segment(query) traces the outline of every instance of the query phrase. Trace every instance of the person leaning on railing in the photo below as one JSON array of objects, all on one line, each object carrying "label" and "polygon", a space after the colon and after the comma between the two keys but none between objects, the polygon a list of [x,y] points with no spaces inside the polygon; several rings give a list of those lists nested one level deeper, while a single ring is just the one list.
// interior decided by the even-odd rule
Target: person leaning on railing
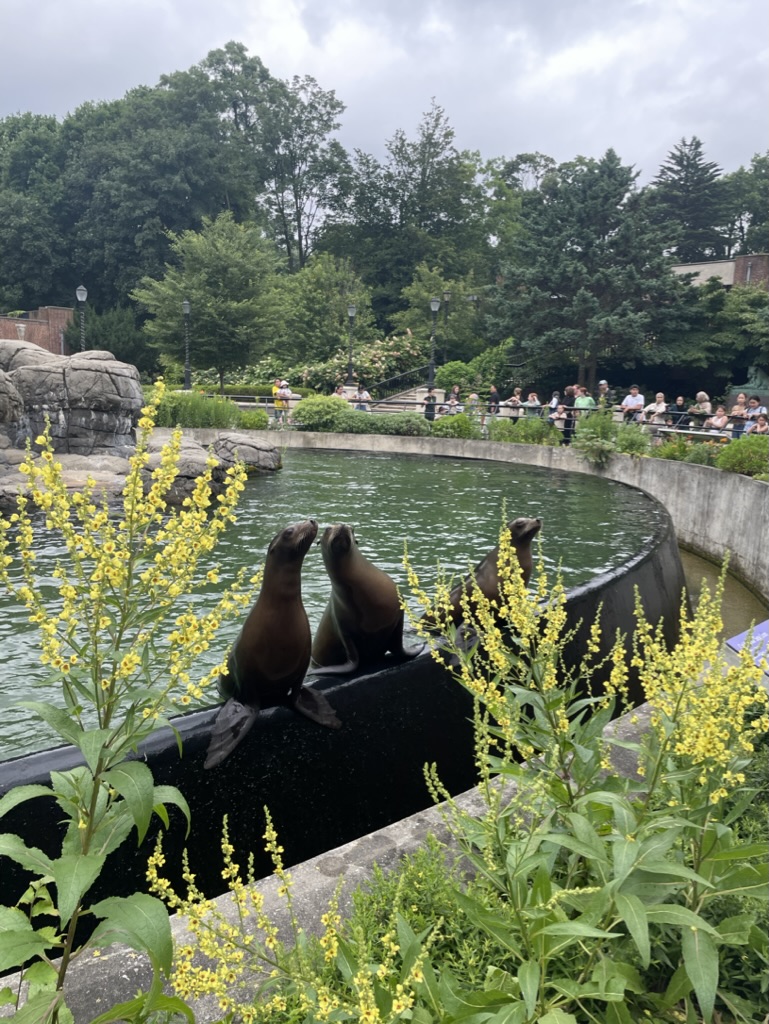
[{"label": "person leaning on railing", "polygon": [[668,407],[665,398],[664,393],[656,393],[655,397],[655,401],[645,406],[639,418],[639,422],[647,423],[653,426],[663,425],[668,422]]},{"label": "person leaning on railing", "polygon": [[762,413],[757,416],[754,422],[751,422],[746,429],[746,434],[754,434],[765,435],[769,433],[769,415]]},{"label": "person leaning on railing", "polygon": [[736,439],[741,436],[745,428],[747,420],[747,398],[745,394],[741,392],[737,396],[736,400],[730,411],[730,420],[732,424],[732,438]]},{"label": "person leaning on railing", "polygon": [[729,425],[729,418],[723,405],[717,406],[715,414],[707,419],[703,424],[703,429],[707,429],[721,431],[726,429]]}]

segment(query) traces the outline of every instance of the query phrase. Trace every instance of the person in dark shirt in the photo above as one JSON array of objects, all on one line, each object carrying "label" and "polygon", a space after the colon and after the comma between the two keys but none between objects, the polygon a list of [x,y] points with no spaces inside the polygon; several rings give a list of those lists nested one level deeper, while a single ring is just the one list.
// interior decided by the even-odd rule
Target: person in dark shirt
[{"label": "person in dark shirt", "polygon": [[424,405],[424,416],[427,421],[432,422],[435,420],[436,404],[436,397],[434,387],[429,387],[422,404]]},{"label": "person in dark shirt", "polygon": [[684,426],[688,426],[689,422],[688,412],[686,402],[684,396],[678,396],[673,404],[668,407],[667,423],[674,428]]},{"label": "person in dark shirt", "polygon": [[490,385],[489,398],[489,413],[491,417],[496,416],[499,411],[501,397],[495,385]]}]

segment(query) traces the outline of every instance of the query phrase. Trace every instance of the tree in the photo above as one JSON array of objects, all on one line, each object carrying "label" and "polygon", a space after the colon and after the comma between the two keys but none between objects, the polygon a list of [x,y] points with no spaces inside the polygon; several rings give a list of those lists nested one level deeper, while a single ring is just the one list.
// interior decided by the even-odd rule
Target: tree
[{"label": "tree", "polygon": [[[15,309],[30,309],[42,304],[50,304],[55,291],[56,278],[62,269],[62,241],[48,206],[37,196],[0,188],[0,313]],[[70,295],[74,295],[74,283]]]},{"label": "tree", "polygon": [[387,142],[388,159],[384,164],[367,154],[356,151],[349,202],[324,232],[320,244],[323,249],[341,256],[349,256],[366,284],[372,288],[372,300],[380,325],[390,329],[394,312],[404,308],[403,290],[411,284],[417,267],[421,262],[438,269],[445,277],[456,278],[474,271],[479,279],[486,280],[489,248],[485,219],[485,194],[480,178],[479,154],[458,151],[454,144],[454,133],[443,109],[434,102],[429,111],[424,114],[415,139],[409,139],[401,129]]},{"label": "tree", "polygon": [[727,255],[739,255],[769,251],[769,152],[762,154],[755,154],[748,169],[741,167],[736,171],[724,176],[722,180],[726,194],[727,220],[724,233],[728,241]]},{"label": "tree", "polygon": [[356,309],[354,330],[356,341],[359,345],[372,339],[375,335],[369,292],[354,272],[349,262],[323,253],[312,256],[298,273],[280,277],[275,297],[280,306],[280,317],[283,327],[279,335],[273,339],[272,351],[283,359],[286,365],[308,362],[322,362],[332,358],[340,347],[347,344],[349,327],[348,307],[353,303]]},{"label": "tree", "polygon": [[[122,306],[106,310],[101,313],[87,306],[84,320],[86,348],[91,350],[100,349],[109,351],[119,360],[135,366],[146,379],[153,379],[160,371],[157,349],[148,344],[147,336],[137,324],[134,308]],[[65,341],[70,351],[75,352],[79,350],[80,338],[79,318],[75,317],[65,332]]]},{"label": "tree", "polygon": [[688,142],[684,137],[670,152],[648,192],[651,213],[656,223],[666,229],[666,248],[673,253],[678,263],[694,263],[723,257],[725,241],[721,230],[727,218],[727,193],[720,178],[721,172],[717,164],[705,160],[701,141],[694,135]]},{"label": "tree", "polygon": [[245,365],[251,358],[257,358],[266,350],[278,327],[275,290],[279,257],[273,246],[255,224],[237,224],[232,214],[227,211],[214,220],[205,218],[200,232],[187,231],[172,237],[171,248],[177,265],[167,266],[165,276],[159,280],[145,277],[132,295],[151,315],[144,328],[152,344],[169,357],[182,361],[184,350],[182,301],[190,300],[193,343],[190,350],[192,366],[199,369],[216,368],[222,387],[226,371]]},{"label": "tree", "polygon": [[499,340],[510,335],[541,364],[563,372],[570,363],[575,369],[579,380],[594,389],[599,362],[614,359],[626,366],[671,359],[684,343],[686,324],[686,284],[670,273],[670,260],[663,257],[661,237],[649,220],[634,183],[637,175],[610,148],[600,161],[582,159],[563,165],[543,180],[541,189],[523,197],[523,228],[511,260],[502,267],[502,278],[496,289],[496,309],[490,321]]},{"label": "tree", "polygon": [[265,223],[286,252],[289,270],[296,272],[303,267],[313,250],[317,233],[328,211],[337,205],[349,172],[349,162],[346,152],[339,142],[331,137],[339,128],[339,118],[345,108],[332,91],[323,90],[313,78],[295,76],[290,82],[273,78],[259,57],[250,57],[242,44],[230,42],[222,49],[211,51],[199,67],[209,78],[218,93],[231,140],[239,147],[247,164],[256,203],[265,216]]}]

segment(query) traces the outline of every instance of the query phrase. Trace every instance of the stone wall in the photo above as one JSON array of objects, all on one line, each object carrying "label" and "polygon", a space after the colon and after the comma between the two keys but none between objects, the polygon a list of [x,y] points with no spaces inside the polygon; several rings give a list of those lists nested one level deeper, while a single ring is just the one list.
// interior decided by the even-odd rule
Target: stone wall
[{"label": "stone wall", "polygon": [[60,355],[66,354],[64,336],[67,326],[72,322],[74,311],[68,307],[42,307],[27,313],[22,317],[0,317],[0,339],[11,340],[21,340],[35,345],[53,354]]}]

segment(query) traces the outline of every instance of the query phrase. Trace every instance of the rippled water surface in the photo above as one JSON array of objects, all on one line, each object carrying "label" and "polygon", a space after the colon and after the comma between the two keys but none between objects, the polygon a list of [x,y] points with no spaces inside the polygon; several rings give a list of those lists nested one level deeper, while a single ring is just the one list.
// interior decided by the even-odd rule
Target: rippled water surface
[{"label": "rippled water surface", "polygon": [[[288,450],[280,473],[249,480],[235,527],[231,528],[218,549],[223,582],[242,564],[258,568],[271,537],[286,525],[311,516],[321,523],[344,522],[353,524],[362,550],[368,558],[404,585],[402,562],[404,541],[408,541],[410,558],[428,589],[439,561],[449,574],[463,573],[496,544],[504,501],[508,520],[520,515],[543,517],[542,552],[547,567],[554,570],[560,563],[567,587],[585,582],[599,573],[625,563],[651,537],[663,512],[657,504],[640,492],[611,481],[524,466],[426,457]],[[41,682],[44,673],[37,656],[37,634],[27,621],[25,611],[2,595],[0,599],[0,760],[49,745],[50,738],[27,712],[10,706],[17,699],[53,699]],[[313,629],[317,625],[330,589],[318,547],[313,547],[304,560],[303,597]],[[43,579],[51,571],[60,550],[53,537],[38,550],[38,567]],[[204,669],[219,660],[220,653],[236,635],[240,623],[232,623],[220,635],[222,647],[210,653]],[[197,603],[207,603],[211,594],[196,596]]]}]

